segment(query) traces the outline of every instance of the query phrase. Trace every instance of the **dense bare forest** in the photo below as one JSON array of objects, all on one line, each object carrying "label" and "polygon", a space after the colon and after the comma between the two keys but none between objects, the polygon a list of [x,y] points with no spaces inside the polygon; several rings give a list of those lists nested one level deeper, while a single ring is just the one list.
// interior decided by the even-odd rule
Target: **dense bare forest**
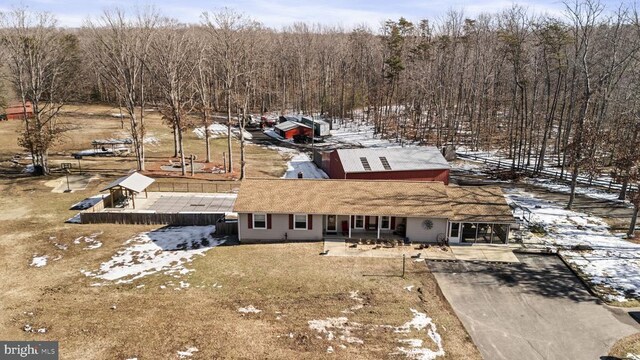
[{"label": "dense bare forest", "polygon": [[[531,165],[540,170],[551,163],[573,177],[573,186],[579,173],[596,176],[607,172],[624,185],[639,181],[640,80],[640,19],[635,8],[623,4],[616,8],[606,8],[595,0],[567,3],[562,18],[535,14],[517,5],[501,12],[469,18],[460,12],[450,12],[438,20],[389,20],[377,28],[360,27],[352,29],[297,23],[279,30],[263,27],[258,21],[229,9],[203,14],[191,24],[182,24],[151,8],[136,11],[110,10],[91,20],[81,29],[60,29],[50,15],[18,9],[2,15],[0,26],[5,73],[20,100],[33,102],[35,119],[27,121],[19,142],[46,168],[46,151],[64,128],[56,125],[55,116],[63,102],[103,102],[123,107],[127,115],[140,169],[144,169],[144,111],[149,105],[159,109],[176,135],[176,156],[180,155],[182,132],[191,126],[211,124],[213,113],[225,113],[231,126],[243,127],[247,114],[299,112],[374,124],[378,136],[409,140],[437,146],[448,144],[476,149],[498,149],[507,154],[514,168]],[[229,151],[229,169],[233,160]]]}]

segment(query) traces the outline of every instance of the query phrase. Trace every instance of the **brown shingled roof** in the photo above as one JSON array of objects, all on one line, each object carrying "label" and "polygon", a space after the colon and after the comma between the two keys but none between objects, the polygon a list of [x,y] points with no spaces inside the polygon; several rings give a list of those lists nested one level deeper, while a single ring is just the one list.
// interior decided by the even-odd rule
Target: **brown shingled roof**
[{"label": "brown shingled roof", "polygon": [[468,222],[514,223],[513,216],[510,206],[507,203],[502,191],[500,187],[494,186],[468,186],[464,187],[458,186],[448,186],[447,190],[454,215],[450,220]]},{"label": "brown shingled roof", "polygon": [[514,223],[513,216],[500,188],[495,186],[446,186],[439,182],[409,181],[335,180],[319,179],[249,179],[242,181],[237,199],[234,206],[234,212],[244,213],[257,212],[291,214],[289,213],[351,215],[356,214],[367,215],[447,218],[454,221],[477,222]]},{"label": "brown shingled roof", "polygon": [[237,199],[234,206],[234,212],[245,213],[249,212],[323,214],[332,214],[345,215],[360,214],[364,215],[429,217],[436,218],[449,218],[453,215],[445,185],[439,182],[399,181],[293,179],[250,179],[242,181]]}]

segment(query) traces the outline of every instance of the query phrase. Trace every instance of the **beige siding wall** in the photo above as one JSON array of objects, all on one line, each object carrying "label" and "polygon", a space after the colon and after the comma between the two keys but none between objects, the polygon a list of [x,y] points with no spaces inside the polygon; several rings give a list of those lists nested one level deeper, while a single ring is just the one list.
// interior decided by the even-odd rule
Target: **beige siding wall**
[{"label": "beige siding wall", "polygon": [[323,240],[323,220],[321,215],[313,215],[313,225],[312,230],[297,230],[289,229],[289,214],[272,214],[272,229],[249,229],[248,224],[248,214],[242,212],[238,217],[239,240],[244,241],[256,242],[263,241],[284,241],[286,232],[288,241],[303,240]]},{"label": "beige siding wall", "polygon": [[406,236],[413,242],[436,242],[438,234],[443,234],[443,236],[447,236],[447,226],[448,222],[447,219],[430,219],[433,223],[433,227],[430,229],[423,228],[422,223],[428,218],[407,218]]}]

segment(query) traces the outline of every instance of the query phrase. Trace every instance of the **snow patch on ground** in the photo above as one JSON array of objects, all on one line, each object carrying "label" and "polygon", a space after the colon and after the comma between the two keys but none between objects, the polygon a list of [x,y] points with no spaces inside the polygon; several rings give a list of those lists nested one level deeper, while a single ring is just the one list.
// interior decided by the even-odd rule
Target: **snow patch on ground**
[{"label": "snow patch on ground", "polygon": [[350,291],[349,296],[349,297],[357,302],[357,304],[352,306],[347,310],[343,310],[342,313],[352,313],[357,310],[362,309],[364,306],[363,302],[365,300],[358,295],[359,291],[357,290],[355,291]]},{"label": "snow patch on ground", "polygon": [[321,179],[327,179],[328,175],[324,171],[320,169],[313,163],[308,155],[304,153],[299,153],[292,157],[287,164],[288,167],[286,172],[283,177],[292,179],[298,177],[298,173],[302,173],[304,178]]},{"label": "snow patch on ground", "polygon": [[[586,196],[591,198],[615,202],[624,203],[631,208],[633,206],[627,202],[618,199],[618,194],[608,192],[591,188],[576,186],[575,193]],[[539,186],[553,191],[568,194],[572,191],[570,186],[565,184],[555,182],[552,180],[540,178],[527,178],[522,181],[528,184]]]},{"label": "snow patch on ground", "polygon": [[99,248],[102,246],[102,242],[96,239],[99,235],[103,234],[103,232],[98,232],[92,234],[88,236],[81,236],[77,238],[72,242],[77,245],[83,243],[87,245],[87,246],[82,249],[87,250],[91,250]]},{"label": "snow patch on ground", "polygon": [[23,173],[30,174],[34,173],[35,169],[34,165],[33,164],[29,164],[25,166],[22,171]]},{"label": "snow patch on ground", "polygon": [[[207,127],[211,139],[222,138],[226,138],[228,133],[228,126],[220,123],[215,122]],[[204,126],[194,128],[193,133],[200,139],[205,139],[205,130]],[[240,138],[240,128],[232,126],[231,131],[233,136]],[[243,132],[245,140],[250,140],[253,138],[252,134],[245,130]]]},{"label": "snow patch on ground", "polygon": [[[574,266],[587,277],[589,282],[593,285],[610,300],[623,301],[630,299],[640,299],[640,245],[628,242],[619,238],[611,233],[609,227],[601,218],[583,213],[565,209],[561,205],[537,198],[535,195],[520,189],[506,189],[506,196],[508,201],[531,211],[530,223],[541,225],[547,234],[533,234],[528,230],[523,233],[523,243],[533,247],[540,246],[557,248],[565,260]],[[576,246],[584,246],[580,251]]]},{"label": "snow patch on ground", "polygon": [[325,335],[327,341],[331,341],[337,339],[350,343],[363,344],[362,340],[352,335],[353,331],[361,329],[362,325],[355,322],[349,322],[348,318],[344,317],[337,317],[333,318],[328,318],[321,320],[308,320],[309,328]]},{"label": "snow patch on ground", "polygon": [[34,255],[31,262],[30,266],[35,267],[43,267],[47,265],[48,257],[48,255],[38,256]]},{"label": "snow patch on ground", "polygon": [[145,145],[146,144],[156,146],[160,144],[160,140],[157,137],[153,136],[145,136],[143,141]]},{"label": "snow patch on ground", "polygon": [[250,306],[238,308],[238,312],[245,314],[252,313],[259,313],[263,311],[261,310],[256,308],[252,305],[248,305]]},{"label": "snow patch on ground", "polygon": [[435,359],[436,357],[445,355],[441,337],[437,331],[436,326],[427,315],[414,309],[410,309],[413,314],[413,319],[396,328],[393,332],[408,334],[415,331],[421,333],[426,327],[427,331],[427,335],[437,350],[432,350],[430,347],[424,346],[424,340],[412,338],[410,339],[401,339],[397,341],[405,345],[397,348],[400,353],[405,354],[409,359],[430,360]]},{"label": "snow patch on ground", "polygon": [[191,357],[195,354],[194,353],[199,351],[198,348],[194,347],[187,347],[187,349],[183,351],[178,351],[177,354],[180,359],[184,359],[190,357]]},{"label": "snow patch on ground", "polygon": [[340,127],[334,127],[334,129],[330,131],[331,136],[326,138],[325,144],[332,144],[358,146],[368,148],[387,148],[405,146],[418,146],[408,141],[406,141],[402,144],[395,141],[395,139],[383,139],[378,135],[374,135],[374,125],[360,124],[353,122],[349,122]]},{"label": "snow patch on ground", "polygon": [[[311,320],[308,321],[309,328],[320,334],[319,338],[324,338],[329,341],[338,343],[339,348],[344,349],[347,344],[365,344],[358,334],[368,334],[382,329],[386,331],[390,330],[402,337],[397,340],[402,345],[396,348],[396,352],[389,355],[404,354],[408,359],[432,360],[439,356],[445,355],[442,339],[433,321],[426,314],[413,309],[409,309],[413,315],[412,319],[399,326],[385,325],[368,325],[351,321],[345,316]],[[350,291],[349,298],[361,302],[365,301],[358,295],[358,291]],[[331,345],[326,352],[330,353],[335,351]]]},{"label": "snow patch on ground", "polygon": [[[215,238],[211,235],[215,232],[215,226],[185,226],[183,227],[168,227],[148,232],[141,233],[124,243],[127,247],[113,255],[109,261],[102,263],[99,269],[94,271],[81,270],[86,276],[102,280],[111,281],[118,283],[130,283],[137,279],[159,272],[176,277],[191,271],[184,266],[193,260],[195,256],[203,256],[205,252],[216,246],[222,244],[225,240]],[[105,285],[99,283],[93,285]]]}]

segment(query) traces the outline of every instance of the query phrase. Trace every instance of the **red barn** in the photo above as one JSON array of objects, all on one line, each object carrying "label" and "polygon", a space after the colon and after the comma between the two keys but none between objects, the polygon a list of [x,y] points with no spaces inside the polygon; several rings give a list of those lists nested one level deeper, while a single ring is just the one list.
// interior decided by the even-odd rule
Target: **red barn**
[{"label": "red barn", "polygon": [[331,179],[396,180],[438,181],[448,185],[450,168],[449,164],[437,148],[433,147],[413,147],[411,148],[380,148],[342,149],[334,150],[330,155],[329,168],[325,170]]},{"label": "red barn", "polygon": [[301,123],[292,121],[286,121],[275,126],[275,132],[279,135],[286,139],[293,139],[294,136],[299,135],[305,135],[311,137],[313,136],[313,131],[311,127]]},{"label": "red barn", "polygon": [[22,103],[16,102],[10,104],[5,110],[4,115],[0,115],[0,118],[3,118],[7,120],[21,120],[25,119],[25,107],[26,109],[26,114],[27,118],[33,117],[33,111],[31,102],[26,102],[26,107],[25,105],[24,109]]}]

